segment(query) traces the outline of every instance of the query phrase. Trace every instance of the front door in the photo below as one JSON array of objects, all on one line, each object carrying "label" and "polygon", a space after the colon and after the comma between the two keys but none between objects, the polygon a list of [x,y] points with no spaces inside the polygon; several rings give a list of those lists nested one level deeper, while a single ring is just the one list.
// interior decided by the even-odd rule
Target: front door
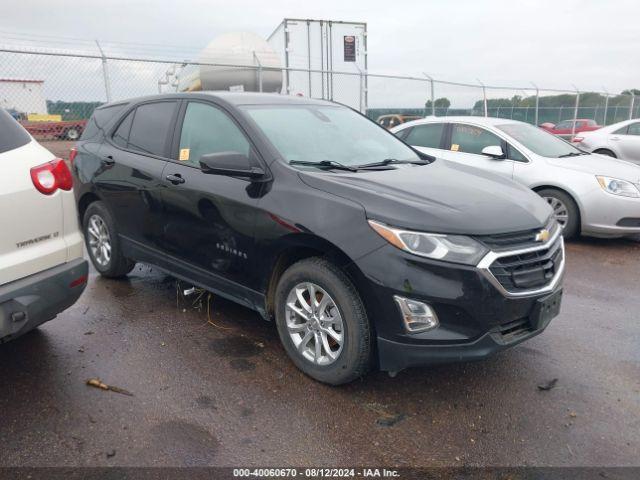
[{"label": "front door", "polygon": [[[205,154],[228,152],[237,152],[251,157],[253,150],[248,139],[239,126],[226,112],[211,103],[196,101],[183,103],[174,144],[173,160],[167,163],[163,175],[166,187],[163,191],[163,201],[165,216],[163,247],[170,257],[180,262],[183,266],[191,265],[191,271],[208,277],[207,283],[214,289],[229,291],[229,282],[246,286],[251,283],[249,279],[254,252],[253,231],[257,204],[256,185],[247,179],[204,173],[200,167],[199,158]],[[241,290],[232,294],[241,296]]]},{"label": "front door", "polygon": [[500,146],[506,153],[506,143],[496,135],[482,127],[468,124],[456,123],[451,125],[450,139],[438,156],[455,162],[489,171],[512,178],[513,174],[513,161],[509,159],[496,159],[481,153],[484,148],[490,146]]}]

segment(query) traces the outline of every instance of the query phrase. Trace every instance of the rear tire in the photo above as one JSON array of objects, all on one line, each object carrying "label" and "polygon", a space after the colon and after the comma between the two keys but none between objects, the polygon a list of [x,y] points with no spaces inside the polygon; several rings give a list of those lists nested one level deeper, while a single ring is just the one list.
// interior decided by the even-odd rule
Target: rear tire
[{"label": "rear tire", "polygon": [[563,227],[563,235],[565,239],[570,239],[579,234],[580,224],[579,210],[574,200],[566,193],[556,189],[549,188],[537,191],[536,193],[546,200],[554,211],[554,215],[558,221]]},{"label": "rear tire", "polygon": [[97,201],[90,204],[85,212],[83,220],[83,230],[86,247],[93,265],[102,276],[109,278],[118,278],[126,275],[136,266],[134,261],[123,256],[114,221],[104,202]]},{"label": "rear tire", "polygon": [[372,356],[372,333],[363,303],[353,283],[341,269],[329,261],[316,257],[297,262],[283,273],[278,283],[275,296],[276,324],[281,341],[287,353],[295,365],[307,375],[321,382],[333,385],[345,384],[365,375],[370,368]]},{"label": "rear tire", "polygon": [[594,153],[605,155],[610,157],[617,158],[617,157],[614,152],[608,149],[598,149],[593,152]]}]

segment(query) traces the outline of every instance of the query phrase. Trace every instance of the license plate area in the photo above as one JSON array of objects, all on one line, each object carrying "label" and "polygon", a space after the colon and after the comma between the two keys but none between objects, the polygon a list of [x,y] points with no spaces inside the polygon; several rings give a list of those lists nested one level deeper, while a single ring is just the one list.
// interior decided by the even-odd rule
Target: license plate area
[{"label": "license plate area", "polygon": [[548,296],[538,299],[535,306],[530,319],[531,326],[536,330],[544,328],[548,325],[551,320],[559,314],[561,305],[563,290],[559,290]]}]

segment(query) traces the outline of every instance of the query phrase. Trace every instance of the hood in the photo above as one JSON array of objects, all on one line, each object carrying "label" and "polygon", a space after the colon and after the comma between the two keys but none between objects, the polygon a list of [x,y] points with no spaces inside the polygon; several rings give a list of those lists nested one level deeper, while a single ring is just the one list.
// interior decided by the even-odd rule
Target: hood
[{"label": "hood", "polygon": [[596,175],[601,175],[629,181],[633,183],[640,184],[640,166],[630,162],[599,154],[580,155],[579,156],[553,159],[549,158],[545,159],[548,163],[557,167],[566,168],[576,171]]},{"label": "hood", "polygon": [[422,166],[404,165],[392,170],[376,171],[363,171],[356,173],[321,173],[299,172],[302,181],[314,188],[358,202],[363,206],[368,217],[396,227],[428,232],[480,235],[512,232],[544,227],[552,212],[550,207],[537,195],[528,189],[508,179],[482,170],[438,159],[431,164]]}]

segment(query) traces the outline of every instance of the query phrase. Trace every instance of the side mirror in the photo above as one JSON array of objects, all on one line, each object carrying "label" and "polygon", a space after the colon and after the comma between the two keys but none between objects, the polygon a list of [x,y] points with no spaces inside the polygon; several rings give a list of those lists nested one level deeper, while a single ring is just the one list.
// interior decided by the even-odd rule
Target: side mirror
[{"label": "side mirror", "polygon": [[486,155],[494,159],[504,159],[505,155],[501,147],[497,145],[493,145],[495,146],[488,146],[482,149],[482,154]]},{"label": "side mirror", "polygon": [[200,165],[203,173],[221,175],[251,178],[258,178],[265,175],[264,169],[252,165],[249,158],[245,154],[238,152],[221,152],[219,153],[204,154],[200,158]]}]

